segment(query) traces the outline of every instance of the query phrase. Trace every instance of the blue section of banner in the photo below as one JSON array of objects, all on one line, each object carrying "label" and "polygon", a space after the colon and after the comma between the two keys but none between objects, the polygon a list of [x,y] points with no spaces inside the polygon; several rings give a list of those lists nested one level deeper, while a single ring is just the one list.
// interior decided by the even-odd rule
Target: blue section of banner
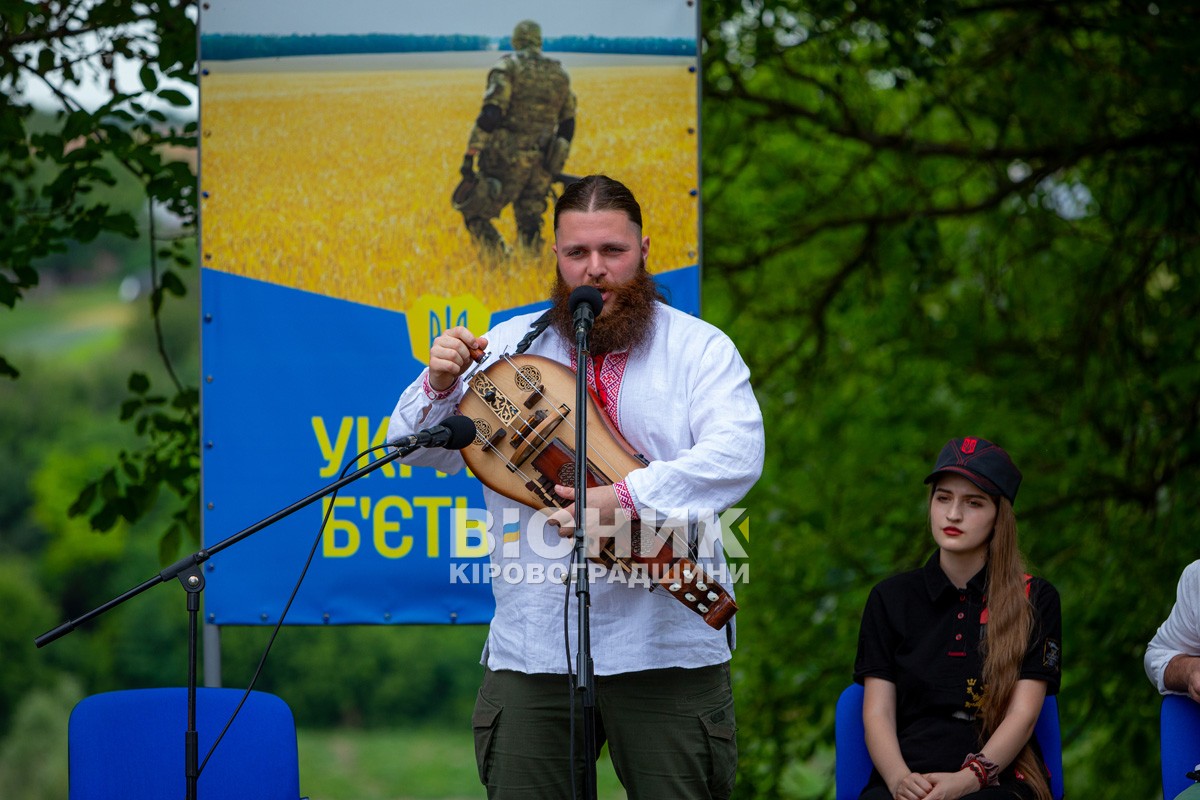
[{"label": "blue section of banner", "polygon": [[[349,458],[384,440],[388,418],[400,392],[425,366],[414,358],[404,315],[208,269],[202,270],[203,355],[204,377],[202,404],[204,545],[210,549],[336,480]],[[452,508],[483,509],[481,491],[465,470],[453,476],[392,463],[341,489],[323,539],[319,539],[326,498],[218,551],[206,562],[205,621],[216,624],[275,624],[315,545],[312,563],[286,620],[292,624],[485,623],[494,609],[485,556],[472,556],[481,541],[477,529],[455,534]],[[655,276],[672,305],[691,314],[699,314],[699,269],[695,266]],[[530,306],[492,314],[492,324],[538,307]]]}]

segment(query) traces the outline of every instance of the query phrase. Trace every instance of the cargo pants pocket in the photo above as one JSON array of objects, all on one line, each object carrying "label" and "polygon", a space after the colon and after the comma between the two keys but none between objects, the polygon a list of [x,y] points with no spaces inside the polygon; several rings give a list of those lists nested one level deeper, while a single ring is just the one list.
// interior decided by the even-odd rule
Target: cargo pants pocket
[{"label": "cargo pants pocket", "polygon": [[724,800],[732,794],[736,778],[737,760],[736,729],[733,703],[728,706],[705,714],[701,718],[707,737],[711,763],[709,782],[711,797],[715,800]]},{"label": "cargo pants pocket", "polygon": [[479,779],[486,786],[491,763],[492,747],[497,721],[503,708],[486,699],[480,690],[472,716],[475,750]]}]

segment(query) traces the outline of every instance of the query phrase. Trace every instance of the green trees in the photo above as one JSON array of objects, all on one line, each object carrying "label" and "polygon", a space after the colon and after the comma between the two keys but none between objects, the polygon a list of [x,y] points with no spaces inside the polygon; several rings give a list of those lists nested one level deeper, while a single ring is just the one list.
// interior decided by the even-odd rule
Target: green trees
[{"label": "green trees", "polygon": [[1189,62],[1200,38],[1196,9],[1120,3],[715,3],[704,4],[705,311],[735,334],[750,362],[768,423],[768,470],[749,503],[756,521],[738,657],[744,734],[743,797],[804,796],[823,787],[834,698],[850,679],[864,592],[880,577],[919,564],[930,550],[921,480],[943,442],[957,434],[991,437],[1013,452],[1027,479],[1016,508],[1033,570],[1053,580],[1064,595],[1065,673],[1062,704],[1069,790],[1099,797],[1154,796],[1157,699],[1140,669],[1143,647],[1169,609],[1179,569],[1200,554],[1189,521],[1196,516],[1200,408],[1198,256],[1200,221],[1200,94]]},{"label": "green trees", "polygon": [[[144,223],[151,279],[150,308],[157,328],[164,295],[185,295],[185,286],[177,270],[193,264],[196,179],[186,154],[195,148],[196,121],[174,119],[169,110],[193,103],[180,87],[195,83],[195,10],[190,0],[167,0],[146,3],[104,2],[30,3],[19,0],[0,0],[0,155],[0,301],[11,309],[37,281],[48,256],[65,251],[70,242],[89,242],[104,233],[137,238]],[[76,514],[88,514],[95,528],[108,531],[120,519],[135,520],[152,509],[160,486],[173,490],[183,501],[164,539],[164,550],[174,551],[184,539],[198,540],[197,390],[177,378],[159,335],[159,349],[171,387],[168,394],[153,391],[144,369],[131,375],[130,397],[121,412],[147,440],[146,447],[122,453],[118,464],[90,484],[72,507]],[[146,209],[143,223],[128,209],[115,208],[103,198],[104,190],[130,178],[140,186]],[[41,90],[56,115],[51,125],[34,112],[32,96]],[[16,377],[19,369],[0,353],[0,376]],[[159,233],[159,216],[176,220],[177,232]]]},{"label": "green trees", "polygon": [[[35,3],[0,0],[0,302],[6,306],[0,357],[0,416],[3,420],[3,486],[0,490],[0,591],[13,615],[3,634],[6,689],[0,696],[0,793],[61,797],[65,760],[38,757],[61,743],[67,714],[80,693],[131,684],[139,662],[120,651],[122,624],[107,620],[45,651],[33,648],[33,636],[107,599],[156,568],[156,539],[170,549],[189,533],[196,538],[194,495],[197,482],[195,391],[176,378],[170,358],[195,360],[195,317],[187,312],[162,315],[164,296],[185,294],[182,270],[194,263],[195,125],[173,110],[192,104],[180,86],[195,82],[195,11],[188,2]],[[46,306],[21,304],[31,287],[79,282],[94,266],[83,261],[85,245],[98,242],[121,257],[124,276],[150,272],[149,303],[133,343],[122,340],[118,324],[109,338],[92,337],[85,352],[48,342],[18,347],[29,331],[53,328],[40,320]],[[171,681],[161,665],[181,663],[167,649],[179,639],[161,605],[149,601],[139,609],[137,655],[152,651],[152,675]],[[156,510],[157,490],[164,485],[184,495],[176,509]],[[138,426],[120,426],[115,415],[127,386],[136,393],[126,404],[126,416]],[[107,316],[126,318],[120,303],[110,299],[101,309]],[[172,387],[165,393],[151,392],[148,375]],[[149,516],[133,541],[128,522]],[[127,250],[113,240],[142,239]],[[80,517],[66,518],[72,504]],[[186,339],[177,333],[191,322]]]},{"label": "green trees", "polygon": [[[0,218],[3,222],[0,259],[7,271],[0,275],[0,301],[11,308],[27,289],[36,284],[38,260],[65,249],[68,242],[89,242],[105,230],[134,238],[138,224],[130,213],[88,198],[99,187],[115,185],[114,169],[122,168],[142,182],[147,199],[180,217],[186,225],[195,221],[194,176],[186,162],[170,158],[169,147],[194,147],[195,121],[173,124],[161,105],[190,106],[188,96],[160,81],[195,83],[195,25],[186,2],[27,3],[22,0],[1,0],[0,5],[0,107]],[[37,121],[30,96],[40,90],[57,113],[57,124],[46,129]],[[128,62],[139,68],[133,87],[125,75],[118,79],[118,62]],[[16,375],[15,368],[3,359],[0,374]],[[162,279],[169,288],[178,282],[166,270]],[[82,99],[99,86],[97,103]]]}]

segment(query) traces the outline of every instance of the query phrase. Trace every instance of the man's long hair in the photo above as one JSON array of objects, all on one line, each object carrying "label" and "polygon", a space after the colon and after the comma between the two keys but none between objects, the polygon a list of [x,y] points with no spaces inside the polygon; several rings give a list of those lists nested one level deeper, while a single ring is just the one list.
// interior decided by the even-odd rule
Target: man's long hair
[{"label": "man's long hair", "polygon": [[623,183],[603,175],[589,175],[567,186],[555,204],[554,215],[554,229],[558,230],[560,214],[571,211],[588,212],[615,210],[623,212],[640,230],[643,224],[640,206],[633,194]]},{"label": "man's long hair", "polygon": [[[988,547],[989,564],[986,597],[988,612],[987,630],[983,644],[983,678],[986,690],[981,709],[983,742],[992,736],[1006,715],[1029,645],[1035,612],[1026,592],[1025,565],[1017,543],[1017,525],[1011,501],[1003,497],[993,497],[997,504],[997,514],[993,534]],[[1041,800],[1052,800],[1043,765],[1027,742],[1012,763]]]}]

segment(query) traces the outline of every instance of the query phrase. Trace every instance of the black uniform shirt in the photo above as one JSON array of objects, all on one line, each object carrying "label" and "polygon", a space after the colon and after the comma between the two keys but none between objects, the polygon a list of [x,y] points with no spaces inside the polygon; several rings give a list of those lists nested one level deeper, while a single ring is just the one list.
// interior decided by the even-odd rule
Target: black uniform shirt
[{"label": "black uniform shirt", "polygon": [[[870,594],[862,617],[854,677],[860,684],[868,677],[882,678],[896,684],[898,740],[908,767],[915,772],[958,771],[965,756],[981,748],[975,716],[980,708],[984,692],[980,644],[986,633],[985,596],[987,566],[969,580],[966,588],[956,588],[941,569],[936,551],[923,568],[893,576],[879,583]],[[1061,673],[1061,615],[1059,594],[1049,582],[1035,577],[1030,580],[1029,597],[1035,609],[1030,644],[1020,671],[1020,678],[1046,681],[1048,695],[1058,692]]]}]

